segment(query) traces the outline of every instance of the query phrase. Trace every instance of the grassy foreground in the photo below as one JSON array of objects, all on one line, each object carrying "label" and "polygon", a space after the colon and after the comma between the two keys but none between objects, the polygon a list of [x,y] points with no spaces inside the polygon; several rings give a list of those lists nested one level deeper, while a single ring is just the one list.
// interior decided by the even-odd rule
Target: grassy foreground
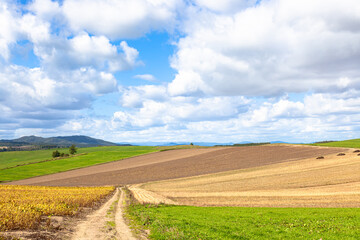
[{"label": "grassy foreground", "polygon": [[[0,153],[0,182],[19,180],[27,178],[61,172],[94,165],[123,159],[148,153],[159,151],[156,147],[142,146],[112,146],[110,147],[79,148],[77,152],[86,154],[73,157],[67,158],[44,162],[40,162],[51,158],[51,154],[53,150],[26,151],[22,152],[6,152]],[[14,167],[20,164],[27,164],[32,162],[32,164]],[[12,167],[14,168],[3,169],[6,167]]]},{"label": "grassy foreground", "polygon": [[337,141],[333,142],[321,143],[315,143],[311,145],[320,146],[339,147],[352,148],[360,148],[360,139],[350,139],[352,140]]},{"label": "grassy foreground", "polygon": [[351,209],[347,208],[343,209],[315,208],[252,208],[230,207],[203,207],[181,206],[146,206],[137,204],[133,204],[128,207],[127,213],[129,217],[136,225],[146,229],[150,229],[150,239],[263,239],[359,239],[360,233],[360,209]]}]

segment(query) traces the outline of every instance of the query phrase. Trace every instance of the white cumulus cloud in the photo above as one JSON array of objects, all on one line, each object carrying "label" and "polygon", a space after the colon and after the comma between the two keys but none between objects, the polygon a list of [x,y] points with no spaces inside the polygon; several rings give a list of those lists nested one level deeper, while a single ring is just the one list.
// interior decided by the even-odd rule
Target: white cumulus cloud
[{"label": "white cumulus cloud", "polygon": [[[344,2],[321,0],[315,2],[298,0],[290,1],[280,0],[262,1],[258,5],[242,9],[235,12],[219,12],[202,9],[195,13],[191,10],[188,19],[183,26],[183,31],[187,34],[178,41],[178,50],[172,59],[172,67],[179,72],[171,85],[173,94],[185,95],[191,93],[201,93],[213,95],[277,96],[287,92],[330,91],[338,92],[360,87],[360,72],[356,64],[360,58],[360,2],[353,0],[348,0]],[[209,1],[198,1],[200,5],[204,5],[211,9],[222,8],[222,4],[230,2],[220,3]],[[345,86],[343,81],[339,86],[338,79],[348,79]]]},{"label": "white cumulus cloud", "polygon": [[178,0],[104,0],[100,1],[92,0],[65,0],[62,7],[63,12],[71,27],[75,32],[84,30],[92,34],[101,35],[105,35],[113,39],[126,38],[132,38],[139,37],[153,30],[164,30],[173,28],[176,20],[177,8],[182,7],[182,2]]}]

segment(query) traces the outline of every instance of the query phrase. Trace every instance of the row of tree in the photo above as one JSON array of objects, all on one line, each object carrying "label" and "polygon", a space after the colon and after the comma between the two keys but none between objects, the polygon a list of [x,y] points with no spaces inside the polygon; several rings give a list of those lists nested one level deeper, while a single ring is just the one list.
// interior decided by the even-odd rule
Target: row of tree
[{"label": "row of tree", "polygon": [[[70,155],[66,153],[61,153],[57,150],[55,151],[53,151],[52,156],[53,158],[60,157],[67,157]],[[71,145],[69,148],[69,152],[72,156],[73,155],[77,152],[77,149],[75,145]]]}]

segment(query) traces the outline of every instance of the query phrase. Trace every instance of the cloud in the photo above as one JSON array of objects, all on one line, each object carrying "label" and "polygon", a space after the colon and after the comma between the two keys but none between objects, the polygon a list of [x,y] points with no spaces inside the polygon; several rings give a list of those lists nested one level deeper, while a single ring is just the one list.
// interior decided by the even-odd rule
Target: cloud
[{"label": "cloud", "polygon": [[[178,49],[171,62],[173,67],[178,73],[170,86],[172,94],[177,95],[199,94],[229,96],[237,95],[252,96],[278,96],[288,92],[294,92],[298,93],[310,91],[325,92],[341,92],[352,88],[359,89],[360,85],[360,73],[356,64],[360,58],[360,30],[359,26],[360,22],[358,11],[360,4],[357,0],[348,0],[344,3],[322,0],[318,2],[294,0],[296,1],[274,0],[275,1],[262,1],[259,5],[239,10],[235,12],[205,10],[206,8],[189,11],[188,19],[183,25],[184,37],[180,38],[177,44]],[[223,3],[198,1],[198,5],[213,9],[221,8],[232,1],[227,1]],[[340,79],[348,79],[346,86],[339,84]]]},{"label": "cloud", "polygon": [[0,21],[2,24],[0,30],[0,55],[4,60],[8,61],[11,55],[10,48],[15,45],[16,45],[18,41],[26,40],[30,41],[35,44],[39,44],[50,39],[50,23],[47,22],[30,13],[28,13],[21,15],[19,9],[14,5],[5,1],[0,2]]},{"label": "cloud", "polygon": [[143,80],[152,82],[156,80],[156,79],[153,75],[149,74],[139,74],[141,75],[136,75],[132,77],[135,78]]},{"label": "cloud", "polygon": [[165,86],[144,85],[146,86],[131,87],[122,91],[121,103],[123,107],[130,108],[126,111],[121,111],[115,112],[112,120],[114,124],[120,127],[135,128],[142,128],[169,125],[181,125],[187,122],[211,120],[216,121],[220,119],[224,119],[236,117],[240,113],[246,111],[248,105],[250,101],[243,97],[215,97],[207,98],[181,97],[172,97],[168,92]]},{"label": "cloud", "polygon": [[114,45],[104,36],[89,36],[87,33],[83,32],[69,39],[53,38],[40,44],[35,44],[35,53],[41,60],[43,65],[51,71],[66,70],[71,70],[90,67],[97,70],[114,72],[128,70],[134,67],[139,63],[137,59],[139,54],[137,50],[131,47],[123,40],[118,46]]},{"label": "cloud", "polygon": [[166,87],[165,86],[147,85],[142,85],[144,86],[131,87],[124,89],[119,89],[122,93],[121,100],[120,98],[120,102],[124,107],[131,108],[138,108],[142,107],[144,102],[148,100],[151,100],[161,102],[166,101],[169,99]]},{"label": "cloud", "polygon": [[117,82],[112,74],[103,72],[98,72],[92,69],[80,70],[65,72],[56,79],[52,78],[49,74],[45,72],[40,68],[30,68],[13,65],[8,66],[1,66],[0,81],[0,90],[1,94],[0,103],[0,108],[2,112],[3,121],[7,121],[12,122],[11,126],[2,125],[1,128],[10,129],[35,127],[48,128],[62,125],[66,121],[76,116],[76,111],[82,109],[89,107],[96,96],[117,90]]},{"label": "cloud", "polygon": [[[117,81],[112,73],[134,67],[138,62],[138,51],[123,41],[114,46],[106,36],[91,36],[83,31],[75,36],[70,37],[59,32],[53,32],[51,18],[58,13],[60,7],[57,2],[39,0],[31,3],[23,9],[10,2],[0,2],[0,18],[4,24],[0,31],[0,55],[4,61],[0,61],[0,108],[2,112],[0,121],[2,122],[1,129],[13,130],[23,128],[54,128],[62,125],[66,121],[78,115],[80,110],[90,107],[94,99],[101,95],[117,91]],[[24,42],[29,46],[33,48],[33,52],[39,61],[39,66],[33,67],[23,66],[11,63],[12,59],[12,54],[11,50],[20,44],[20,42]]]},{"label": "cloud", "polygon": [[112,39],[131,38],[139,37],[153,30],[165,30],[173,28],[176,21],[177,11],[182,6],[182,2],[178,0],[131,0],[121,0],[117,1],[113,0],[105,0],[101,1],[91,0],[68,0],[63,2],[62,10],[72,30],[76,32],[86,31],[92,34],[99,35],[106,35]]},{"label": "cloud", "polygon": [[255,5],[257,1],[255,0],[224,0],[220,1],[216,0],[195,0],[195,3],[202,8],[206,8],[216,12],[236,12],[244,9],[248,7],[251,7]]},{"label": "cloud", "polygon": [[5,1],[1,1],[3,2],[0,2],[0,20],[1,24],[0,33],[0,55],[3,59],[8,60],[10,56],[10,52],[9,47],[10,45],[15,43],[17,39],[19,33],[18,27],[19,23],[18,23],[20,16],[16,13],[16,9]]},{"label": "cloud", "polygon": [[[349,138],[356,138],[359,130],[358,122],[360,118],[360,96],[359,91],[351,90],[343,93],[317,93],[307,94],[295,101],[286,97],[270,99],[266,99],[260,104],[255,100],[236,97],[215,97],[198,99],[193,97],[170,97],[165,100],[145,100],[143,105],[136,109],[126,109],[115,112],[111,118],[104,119],[76,117],[67,120],[65,124],[56,127],[56,131],[69,135],[74,134],[85,134],[114,141],[140,142],[153,141],[177,141],[232,142],[251,141],[255,142],[280,140],[294,142],[309,142],[321,140],[337,140]],[[54,129],[44,129],[40,131],[34,127],[34,132],[50,135],[54,134]],[[14,123],[7,123],[8,127]]]},{"label": "cloud", "polygon": [[[358,65],[360,58],[360,5],[356,0],[332,1],[269,0],[265,1],[245,0],[206,1],[122,0],[67,0],[63,1],[35,0],[25,5],[16,5],[11,1],[1,1],[0,6],[0,97],[0,137],[34,133],[46,136],[62,134],[84,134],[116,141],[181,141],[220,141],[224,142],[284,140],[289,141],[309,141],[353,137],[359,132],[360,106],[360,77]],[[175,77],[168,82],[135,86],[121,86],[121,79],[116,79],[119,71],[130,70],[140,65],[142,52],[135,48],[138,43],[127,39],[144,37],[147,33],[167,31],[175,48],[175,54],[169,58],[171,66],[176,72]],[[14,52],[24,44],[31,49],[36,60],[31,67],[14,64]],[[108,106],[99,104],[102,111],[92,109],[95,99],[107,94],[103,99],[116,102],[112,97],[121,93],[118,108],[105,116],[102,110]],[[130,73],[130,77],[150,81],[155,81],[154,75]],[[299,93],[300,97],[294,101],[289,93]]]},{"label": "cloud", "polygon": [[[30,11],[21,15],[19,10],[15,5],[5,2],[0,3],[0,19],[3,24],[0,30],[0,54],[5,60],[9,60],[11,54],[9,47],[17,44],[17,42],[25,40],[30,42],[33,46],[34,53],[41,61],[46,68],[61,69],[66,68],[72,70],[83,67],[91,67],[91,68],[113,72],[127,70],[132,68],[139,64],[137,59],[140,52],[128,45],[125,41],[121,41],[118,46],[112,44],[107,36],[101,34],[92,36],[83,30],[80,30],[74,34],[68,34],[62,25],[58,26],[60,20],[50,21],[54,17],[60,18],[62,12],[61,7],[65,7],[71,1],[67,1],[60,7],[58,3],[47,0],[36,0],[25,7]],[[52,29],[55,27],[61,27],[61,31]]]},{"label": "cloud", "polygon": [[[337,140],[357,137],[360,104],[360,98],[354,96],[344,101],[338,94],[311,94],[304,96],[305,101],[293,101],[283,98],[272,101],[266,101],[260,105],[250,101],[234,103],[233,97],[221,98],[211,98],[200,101],[193,99],[179,99],[179,97],[170,101],[163,102],[147,101],[142,108],[137,111],[116,111],[111,119],[73,119],[61,127],[63,132],[71,132],[84,133],[115,141],[141,142],[152,141],[185,141],[192,142],[196,141],[213,142],[232,142],[251,141],[255,142],[280,140],[294,142],[309,142],[321,140]],[[326,108],[322,112],[321,104],[325,101],[335,104],[342,104],[335,109]],[[233,110],[240,107],[238,111]],[[100,129],[100,133],[95,129]],[[348,109],[344,112],[343,108]]]},{"label": "cloud", "polygon": [[52,18],[61,14],[61,9],[59,3],[55,1],[49,0],[35,0],[29,4],[27,8],[29,10],[34,13],[35,13],[35,15],[43,19],[51,20]]}]

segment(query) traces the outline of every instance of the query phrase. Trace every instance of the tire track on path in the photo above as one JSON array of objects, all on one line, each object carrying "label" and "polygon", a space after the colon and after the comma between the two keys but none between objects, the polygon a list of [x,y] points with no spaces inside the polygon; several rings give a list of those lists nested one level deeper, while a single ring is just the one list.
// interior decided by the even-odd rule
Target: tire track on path
[{"label": "tire track on path", "polygon": [[121,188],[120,191],[120,196],[118,201],[117,210],[116,208],[115,222],[117,234],[120,240],[134,240],[137,238],[134,238],[132,234],[130,229],[125,222],[123,215],[123,210],[125,198],[125,194],[123,190]]},{"label": "tire track on path", "polygon": [[[88,240],[97,239],[101,240],[106,239],[135,240],[137,239],[132,235],[131,231],[125,222],[123,218],[123,211],[124,193],[121,189],[117,188],[115,193],[113,197],[105,203],[102,207],[86,217],[86,219],[84,220],[76,227],[75,232],[72,237],[72,240]],[[108,214],[111,209],[111,205],[116,208],[114,220],[115,220],[115,229],[107,231],[107,223],[109,219]]]}]

